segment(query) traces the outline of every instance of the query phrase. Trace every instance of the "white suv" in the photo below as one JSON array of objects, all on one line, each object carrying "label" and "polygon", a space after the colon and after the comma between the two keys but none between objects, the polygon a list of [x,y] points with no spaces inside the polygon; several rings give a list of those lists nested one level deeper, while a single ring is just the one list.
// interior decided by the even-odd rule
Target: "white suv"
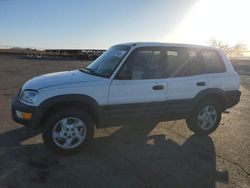
[{"label": "white suv", "polygon": [[63,153],[69,153],[77,150],[91,140],[94,133],[94,129],[110,125],[118,125],[121,123],[142,120],[146,121],[155,120],[161,121],[181,119],[185,119],[190,130],[198,134],[209,134],[217,128],[220,122],[222,112],[238,103],[240,98],[239,83],[239,76],[233,68],[230,62],[223,52],[217,49],[208,47],[182,44],[144,43],[128,43],[117,45],[112,47],[87,67],[79,70],[61,72],[43,75],[27,81],[22,87],[19,94],[12,102],[12,115],[14,120],[31,128],[42,130],[44,142],[55,151]]}]

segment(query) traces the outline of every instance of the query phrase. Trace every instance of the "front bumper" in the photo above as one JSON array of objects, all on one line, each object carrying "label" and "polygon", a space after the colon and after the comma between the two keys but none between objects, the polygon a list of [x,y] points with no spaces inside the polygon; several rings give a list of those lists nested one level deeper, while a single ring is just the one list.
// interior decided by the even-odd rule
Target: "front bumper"
[{"label": "front bumper", "polygon": [[241,91],[237,90],[233,91],[227,91],[226,94],[226,108],[230,108],[234,106],[240,101]]},{"label": "front bumper", "polygon": [[[11,106],[12,118],[12,119],[18,123],[19,123],[29,128],[35,129],[40,127],[41,120],[43,116],[45,111],[43,108],[39,107],[31,106],[24,104],[19,101],[17,96],[14,98],[13,98]],[[32,115],[31,119],[24,119],[17,115],[18,111],[21,112],[31,113]]]}]

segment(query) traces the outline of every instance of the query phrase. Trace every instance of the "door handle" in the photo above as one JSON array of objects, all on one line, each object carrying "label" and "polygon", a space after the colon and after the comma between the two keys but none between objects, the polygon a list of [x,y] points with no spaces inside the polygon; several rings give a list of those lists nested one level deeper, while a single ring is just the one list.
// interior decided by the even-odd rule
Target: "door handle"
[{"label": "door handle", "polygon": [[156,85],[151,88],[154,90],[163,90],[164,88],[164,86],[162,85]]},{"label": "door handle", "polygon": [[196,85],[199,86],[205,86],[206,84],[206,83],[202,81],[203,82],[197,82]]}]

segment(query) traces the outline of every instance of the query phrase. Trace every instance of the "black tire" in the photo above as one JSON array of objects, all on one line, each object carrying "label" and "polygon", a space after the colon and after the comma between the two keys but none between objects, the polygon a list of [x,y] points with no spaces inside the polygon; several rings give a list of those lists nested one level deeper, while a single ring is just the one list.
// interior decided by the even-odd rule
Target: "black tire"
[{"label": "black tire", "polygon": [[[196,107],[191,114],[186,120],[187,125],[190,130],[196,134],[203,135],[208,135],[214,131],[215,131],[218,126],[219,126],[221,118],[221,110],[220,106],[217,101],[211,100],[206,100],[202,102],[196,106]],[[198,118],[198,117],[202,110],[203,109],[208,106],[212,107],[215,109],[217,118],[216,119],[215,123],[211,124],[212,126],[209,128],[205,129],[201,128]]]},{"label": "black tire", "polygon": [[[62,154],[70,154],[75,153],[88,144],[92,139],[94,134],[94,130],[95,130],[93,121],[90,115],[84,111],[83,110],[75,109],[69,109],[65,110],[61,110],[55,113],[48,118],[43,129],[42,136],[44,142],[49,148],[57,153]],[[53,139],[52,135],[54,127],[56,126],[58,121],[68,117],[72,117],[80,119],[85,125],[86,129],[86,135],[84,140],[77,146],[73,148],[68,148],[66,149],[58,146]]]}]

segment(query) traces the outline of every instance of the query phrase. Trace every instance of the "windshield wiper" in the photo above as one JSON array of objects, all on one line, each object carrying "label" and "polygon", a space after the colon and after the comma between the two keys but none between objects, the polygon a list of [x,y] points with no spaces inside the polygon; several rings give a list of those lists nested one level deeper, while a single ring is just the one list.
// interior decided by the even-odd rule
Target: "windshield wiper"
[{"label": "windshield wiper", "polygon": [[92,73],[94,73],[96,72],[92,69],[87,67],[83,69],[89,71]]},{"label": "windshield wiper", "polygon": [[104,75],[99,73],[94,70],[90,68],[87,67],[83,69],[79,69],[79,71],[83,72],[97,76],[104,77],[108,77]]},{"label": "windshield wiper", "polygon": [[90,73],[91,74],[95,74],[95,71],[93,69],[89,68],[82,68],[84,69],[79,69],[79,71],[84,72]]}]

